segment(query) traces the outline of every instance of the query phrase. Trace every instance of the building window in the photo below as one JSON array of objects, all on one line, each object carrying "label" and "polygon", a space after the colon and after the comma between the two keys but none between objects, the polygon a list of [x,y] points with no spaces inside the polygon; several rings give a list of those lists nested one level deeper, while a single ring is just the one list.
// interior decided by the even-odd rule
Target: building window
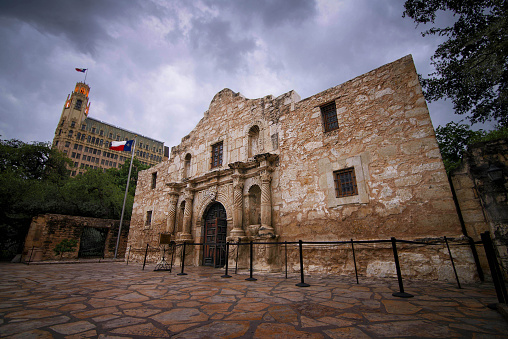
[{"label": "building window", "polygon": [[73,132],[71,129],[68,133],[68,137],[72,137],[73,136]]},{"label": "building window", "polygon": [[82,100],[78,99],[75,104],[75,105],[74,109],[79,110],[81,110],[82,102]]},{"label": "building window", "polygon": [[145,226],[149,226],[151,225],[152,217],[152,211],[147,211],[146,216]]},{"label": "building window", "polygon": [[212,151],[211,168],[214,168],[222,166],[223,154],[223,142],[220,142],[212,146]]},{"label": "building window", "polygon": [[333,172],[335,185],[336,197],[338,198],[351,196],[358,195],[358,191],[354,169],[353,167],[344,169]]},{"label": "building window", "polygon": [[156,185],[157,177],[157,172],[153,172],[155,173],[152,173],[152,176],[151,189],[155,189]]},{"label": "building window", "polygon": [[65,147],[69,147],[70,146],[70,142],[67,141],[65,144]]},{"label": "building window", "polygon": [[335,101],[320,107],[325,132],[334,131],[332,130],[338,129],[338,125],[337,114],[336,108]]},{"label": "building window", "polygon": [[85,131],[83,130],[86,130],[86,124],[82,124],[81,129],[81,130]]},{"label": "building window", "polygon": [[74,128],[75,126],[75,121],[72,121],[71,123],[71,127]]}]

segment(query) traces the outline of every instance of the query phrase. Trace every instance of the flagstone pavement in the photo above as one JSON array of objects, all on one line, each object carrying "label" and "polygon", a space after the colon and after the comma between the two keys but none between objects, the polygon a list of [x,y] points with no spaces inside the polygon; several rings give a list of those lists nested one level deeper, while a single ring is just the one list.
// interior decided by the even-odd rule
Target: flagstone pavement
[{"label": "flagstone pavement", "polygon": [[300,276],[295,274],[286,279],[284,274],[262,274],[254,272],[255,281],[246,281],[248,273],[232,274],[232,278],[222,278],[223,270],[204,267],[185,267],[188,275],[178,276],[179,272],[153,271],[154,267],[126,264],[122,262],[40,265],[0,263],[0,337],[17,338],[141,338],[145,337],[204,338],[351,338],[413,337],[454,338],[508,338],[508,324],[500,314],[485,305],[497,302],[492,283],[468,285],[460,289],[453,283],[404,281],[405,292],[414,294],[413,298],[403,299],[392,296],[398,289],[397,279],[373,279],[361,277],[358,285],[354,277],[334,276],[306,276],[305,281],[311,287],[297,287]]}]

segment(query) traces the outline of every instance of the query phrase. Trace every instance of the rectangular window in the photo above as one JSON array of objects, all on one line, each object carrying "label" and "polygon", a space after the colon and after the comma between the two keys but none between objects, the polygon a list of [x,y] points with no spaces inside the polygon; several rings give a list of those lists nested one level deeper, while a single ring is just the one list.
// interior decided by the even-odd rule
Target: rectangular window
[{"label": "rectangular window", "polygon": [[223,141],[212,146],[212,151],[211,168],[214,168],[222,166],[223,154]]},{"label": "rectangular window", "polygon": [[153,172],[155,173],[152,173],[152,179],[151,188],[154,189],[155,189],[156,185],[157,176],[157,172]]},{"label": "rectangular window", "polygon": [[336,195],[337,198],[346,197],[351,196],[358,195],[358,191],[354,169],[353,167],[344,169],[333,172],[335,185]]},{"label": "rectangular window", "polygon": [[75,105],[74,109],[79,110],[81,110],[82,102],[82,100],[78,99],[75,104]]},{"label": "rectangular window", "polygon": [[336,106],[335,101],[320,107],[325,132],[334,131],[332,130],[338,129],[338,124]]},{"label": "rectangular window", "polygon": [[151,224],[152,215],[152,211],[147,211],[146,217],[145,226],[150,226]]}]

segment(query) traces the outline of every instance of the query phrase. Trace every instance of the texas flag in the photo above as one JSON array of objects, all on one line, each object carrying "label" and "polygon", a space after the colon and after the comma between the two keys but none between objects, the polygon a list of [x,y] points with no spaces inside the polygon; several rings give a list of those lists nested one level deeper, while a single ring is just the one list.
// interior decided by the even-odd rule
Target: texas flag
[{"label": "texas flag", "polygon": [[79,72],[84,72],[82,73],[86,72],[87,69],[81,68],[75,68],[75,70]]},{"label": "texas flag", "polygon": [[108,148],[111,150],[122,151],[128,151],[130,152],[134,143],[134,140],[128,140],[126,141],[112,141],[111,144],[112,145]]}]

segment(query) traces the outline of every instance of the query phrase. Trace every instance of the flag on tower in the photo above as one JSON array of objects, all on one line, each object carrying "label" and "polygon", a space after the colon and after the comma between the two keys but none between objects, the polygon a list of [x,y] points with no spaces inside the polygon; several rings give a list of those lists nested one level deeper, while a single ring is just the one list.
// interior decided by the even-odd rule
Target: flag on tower
[{"label": "flag on tower", "polygon": [[81,68],[75,68],[76,71],[85,73],[87,69]]},{"label": "flag on tower", "polygon": [[125,141],[113,141],[112,140],[111,145],[109,148],[110,150],[123,151],[131,151],[134,141],[135,140],[129,140]]}]

